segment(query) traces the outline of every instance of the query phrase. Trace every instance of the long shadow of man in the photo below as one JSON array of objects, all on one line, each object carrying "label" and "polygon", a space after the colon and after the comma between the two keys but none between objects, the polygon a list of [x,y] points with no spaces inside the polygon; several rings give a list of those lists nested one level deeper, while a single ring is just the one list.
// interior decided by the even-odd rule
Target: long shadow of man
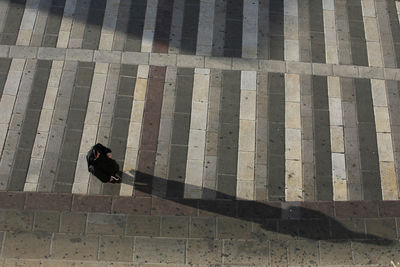
[{"label": "long shadow of man", "polygon": [[304,238],[316,240],[327,240],[333,242],[342,242],[350,240],[362,243],[370,243],[383,246],[388,246],[392,244],[397,237],[395,235],[392,240],[374,235],[364,233],[364,229],[355,230],[351,230],[347,228],[340,222],[331,216],[322,212],[301,206],[303,203],[266,202],[239,200],[233,198],[221,192],[190,185],[190,190],[202,190],[203,194],[219,196],[216,200],[207,199],[184,199],[183,196],[166,197],[165,189],[178,190],[182,190],[186,185],[180,182],[168,180],[138,171],[132,171],[129,173],[124,173],[124,178],[123,183],[132,184],[136,191],[171,201],[222,216],[230,217],[257,223],[263,229],[270,232],[274,232],[291,236],[293,238]]}]

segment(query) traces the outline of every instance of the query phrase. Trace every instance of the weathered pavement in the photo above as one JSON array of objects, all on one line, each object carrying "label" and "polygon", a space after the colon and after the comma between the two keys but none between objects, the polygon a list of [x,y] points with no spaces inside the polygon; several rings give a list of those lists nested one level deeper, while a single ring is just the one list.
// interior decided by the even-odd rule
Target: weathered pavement
[{"label": "weathered pavement", "polygon": [[[400,171],[400,68],[400,3],[390,0],[132,0],[0,0],[0,173],[1,207],[0,228],[3,237],[1,256],[3,264],[102,266],[120,266],[115,262],[132,262],[133,266],[149,263],[224,265],[294,266],[299,265],[399,265]],[[125,174],[123,184],[102,184],[87,172],[85,153],[97,141],[109,146]]]}]

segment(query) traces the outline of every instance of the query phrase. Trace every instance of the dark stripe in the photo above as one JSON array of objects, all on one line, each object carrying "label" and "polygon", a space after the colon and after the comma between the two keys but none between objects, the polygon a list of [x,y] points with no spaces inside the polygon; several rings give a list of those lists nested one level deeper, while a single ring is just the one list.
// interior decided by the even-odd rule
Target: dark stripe
[{"label": "dark stripe", "polygon": [[143,32],[145,16],[147,3],[147,0],[133,1],[129,9],[129,20],[127,26],[125,47],[124,48],[125,51],[132,51],[139,52],[141,51],[141,47]]},{"label": "dark stripe", "polygon": [[240,97],[240,76],[241,78],[240,71],[222,71],[222,86],[220,107],[219,126],[217,156],[217,198],[235,198],[236,194],[237,169],[238,149],[239,127]]},{"label": "dark stripe", "polygon": [[117,18],[114,37],[113,42],[113,50],[116,50],[121,51],[125,49],[125,45],[126,39],[127,38],[126,34],[128,30],[128,23],[130,18],[131,8],[132,1],[128,0],[121,0],[120,3]]},{"label": "dark stripe", "polygon": [[347,180],[348,196],[349,200],[362,200],[361,183],[360,160],[357,123],[355,89],[353,79],[349,78],[340,78],[342,99],[342,100],[344,131],[345,158],[346,164]]},{"label": "dark stripe", "polygon": [[4,58],[0,58],[0,100],[2,97],[2,93],[3,95],[4,88],[7,78],[11,62],[11,59]]},{"label": "dark stripe", "polygon": [[[121,70],[119,74],[119,82],[115,105],[110,137],[110,148],[111,148],[113,157],[117,162],[121,170],[123,170],[123,164],[124,164],[129,127],[131,116],[131,112],[137,73],[138,65],[121,65]],[[103,184],[103,195],[119,195],[120,189],[120,185],[114,184]]]},{"label": "dark stripe", "polygon": [[86,114],[92,80],[94,69],[94,63],[87,63],[79,62],[72,96],[68,112],[64,134],[63,142],[60,150],[61,155],[58,161],[58,165],[54,185],[54,192],[62,192],[66,193],[71,191],[74,180],[76,166],[79,152]]},{"label": "dark stripe", "polygon": [[25,6],[26,0],[10,0],[8,12],[7,10],[7,16],[3,30],[3,31],[0,35],[0,44],[3,45],[15,45],[18,36],[19,30],[23,15]]},{"label": "dark stripe", "polygon": [[200,6],[200,0],[185,0],[184,15],[182,28],[181,45],[181,50],[182,54],[196,55],[196,50],[197,38],[199,18]]},{"label": "dark stripe", "polygon": [[106,0],[92,0],[89,9],[86,23],[85,32],[83,37],[82,48],[87,49],[98,49],[103,21],[104,17],[105,10],[107,2]]},{"label": "dark stripe", "polygon": [[310,27],[311,47],[312,62],[322,63],[326,63],[325,56],[325,45],[324,28],[323,15],[322,0],[309,0]]},{"label": "dark stripe", "polygon": [[388,104],[389,109],[393,143],[393,147],[394,151],[396,172],[398,185],[400,185],[400,118],[399,113],[400,115],[400,82],[396,81],[391,81],[389,80],[385,82],[387,86]]},{"label": "dark stripe", "polygon": [[348,18],[346,4],[346,0],[335,0],[335,18],[337,27],[336,31],[338,46],[338,56],[340,64],[352,64],[351,51],[351,46],[349,30],[348,23]]},{"label": "dark stripe", "polygon": [[153,47],[153,52],[158,53],[168,53],[169,39],[171,27],[173,7],[173,0],[159,0],[157,11],[156,25],[155,29]]},{"label": "dark stripe", "polygon": [[162,105],[164,86],[166,71],[166,67],[161,67],[151,66],[149,72],[148,89],[145,106],[142,127],[142,135],[138,157],[138,170],[140,173],[136,175],[135,180],[139,184],[145,184],[145,186],[136,186],[135,196],[148,196],[152,191],[152,176],[154,175],[154,171],[157,148]]},{"label": "dark stripe", "polygon": [[176,98],[173,123],[172,135],[170,153],[170,161],[168,175],[168,180],[176,182],[173,186],[167,185],[167,197],[177,197],[182,198],[184,193],[184,187],[186,172],[186,167],[188,146],[190,126],[192,99],[194,76],[194,69],[184,68],[178,68],[177,72],[176,87]]},{"label": "dark stripe", "polygon": [[284,60],[284,19],[283,0],[270,0],[269,9],[269,22],[270,34],[269,55],[269,59],[276,60]]},{"label": "dark stripe", "polygon": [[56,47],[59,32],[63,15],[63,13],[65,5],[65,0],[53,0],[51,4],[51,6],[49,12],[42,42],[42,46],[51,47]]},{"label": "dark stripe", "polygon": [[272,201],[285,199],[285,79],[283,74],[273,73],[269,73],[268,76],[268,145],[267,158],[268,200]]},{"label": "dark stripe", "polygon": [[312,58],[312,55],[310,25],[311,20],[310,13],[310,0],[304,0],[301,5],[298,6],[299,28],[298,30],[299,34],[300,61],[307,62],[311,62]]},{"label": "dark stripe", "polygon": [[319,201],[327,201],[333,199],[332,168],[330,133],[329,106],[328,97],[327,78],[324,76],[313,76],[312,84],[313,96],[314,120],[314,142],[315,164],[315,198]]},{"label": "dark stripe", "polygon": [[215,56],[223,56],[224,52],[224,42],[226,14],[226,1],[224,0],[215,0],[214,18],[213,25],[213,40],[212,55]]},{"label": "dark stripe", "polygon": [[[394,61],[395,61],[397,65],[392,67],[399,67],[400,65],[400,30],[399,19],[395,2],[396,1],[386,0],[387,9],[388,13],[390,26],[391,30],[391,36],[393,39],[393,45],[395,54],[395,58]],[[381,44],[384,47],[392,44],[386,42]],[[384,65],[388,68],[389,66]]]},{"label": "dark stripe", "polygon": [[224,56],[229,57],[241,57],[242,51],[242,41],[243,7],[243,0],[227,0],[226,8],[227,10],[226,14],[225,33]]},{"label": "dark stripe", "polygon": [[351,45],[351,49],[353,65],[368,66],[368,57],[365,36],[363,19],[362,12],[361,1],[347,1],[346,4],[347,8],[349,28]]},{"label": "dark stripe", "polygon": [[302,159],[303,163],[302,168],[303,179],[304,201],[315,201],[315,171],[314,148],[314,127],[313,114],[312,79],[312,75],[300,75],[301,89],[301,113],[302,135]]},{"label": "dark stripe", "polygon": [[12,191],[21,191],[23,190],[29,165],[38,125],[46,90],[51,68],[51,61],[38,60],[32,87],[31,93],[29,97],[27,109],[25,114],[18,146],[15,157],[14,168],[12,169],[11,178],[7,190]]},{"label": "dark stripe", "polygon": [[380,178],[380,172],[378,154],[376,131],[373,106],[371,89],[370,80],[366,79],[355,79],[355,83],[357,107],[358,131],[360,148],[361,170],[361,178],[363,194],[363,200],[382,200]]}]

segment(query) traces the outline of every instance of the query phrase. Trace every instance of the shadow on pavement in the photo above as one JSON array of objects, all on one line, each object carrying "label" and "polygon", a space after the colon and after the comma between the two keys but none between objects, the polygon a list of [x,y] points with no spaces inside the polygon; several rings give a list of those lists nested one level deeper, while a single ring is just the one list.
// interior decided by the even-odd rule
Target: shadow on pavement
[{"label": "shadow on pavement", "polygon": [[[368,243],[383,246],[388,246],[393,244],[396,237],[392,240],[374,235],[363,233],[364,229],[360,229],[360,232],[348,229],[344,224],[333,217],[312,209],[299,206],[295,203],[277,202],[264,202],[232,199],[232,197],[216,191],[197,187],[193,185],[186,189],[194,191],[199,190],[203,190],[203,194],[206,193],[217,195],[219,199],[185,199],[182,197],[171,198],[166,196],[165,188],[185,188],[183,183],[164,179],[138,171],[131,171],[128,173],[124,173],[124,178],[123,183],[134,185],[134,190],[143,193],[178,203],[182,205],[189,206],[214,215],[235,218],[259,224],[261,228],[267,231],[291,236],[293,238],[303,238],[317,240],[324,240],[332,242],[345,242],[349,240],[362,243]],[[279,221],[279,226],[277,227],[276,221]],[[287,205],[287,207],[281,207]]]}]

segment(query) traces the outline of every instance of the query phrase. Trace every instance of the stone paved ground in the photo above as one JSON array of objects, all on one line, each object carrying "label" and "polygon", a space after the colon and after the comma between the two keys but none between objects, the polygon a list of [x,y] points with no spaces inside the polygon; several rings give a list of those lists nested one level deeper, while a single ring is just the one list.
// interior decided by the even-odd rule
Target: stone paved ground
[{"label": "stone paved ground", "polygon": [[[399,198],[400,186],[400,92],[400,3],[392,0],[66,0],[0,0],[0,179],[1,201],[0,231],[2,235],[1,264],[6,265],[59,266],[122,266],[115,262],[154,263],[182,264],[265,265],[367,265],[400,266],[400,209]],[[87,172],[85,154],[96,141],[109,146],[124,173],[122,184],[102,184]]]}]

